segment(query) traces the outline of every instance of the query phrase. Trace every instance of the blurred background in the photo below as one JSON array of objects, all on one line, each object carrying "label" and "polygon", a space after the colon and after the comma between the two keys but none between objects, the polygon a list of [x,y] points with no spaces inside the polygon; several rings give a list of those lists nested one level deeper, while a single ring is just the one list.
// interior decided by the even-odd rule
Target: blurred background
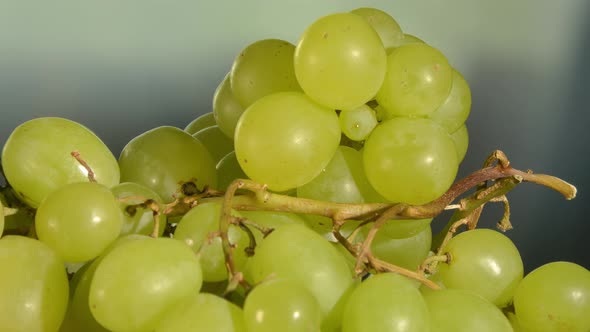
[{"label": "blurred background", "polygon": [[[258,39],[281,38],[295,43],[305,27],[322,15],[367,6],[380,8],[394,17],[406,32],[416,35],[441,50],[468,81],[472,89],[473,105],[469,120],[470,146],[459,176],[477,169],[495,148],[505,151],[515,167],[558,176],[576,185],[579,191],[577,199],[568,202],[558,194],[531,184],[522,185],[510,194],[514,229],[508,233],[522,253],[527,272],[548,261],[562,260],[573,261],[590,269],[590,226],[588,201],[590,162],[590,118],[588,104],[590,79],[590,2],[582,0],[507,0],[485,1],[457,0],[380,0],[254,0],[242,1],[220,0],[115,0],[92,1],[66,0],[43,1],[25,0],[1,0],[0,5],[0,146],[15,126],[31,118],[42,116],[62,116],[81,122],[98,134],[117,156],[128,141],[146,130],[162,125],[184,127],[197,116],[210,111],[213,92],[229,69],[234,58],[243,47]],[[495,206],[485,213],[481,223],[492,228],[502,211]],[[435,227],[442,227],[444,220],[438,220]]]}]

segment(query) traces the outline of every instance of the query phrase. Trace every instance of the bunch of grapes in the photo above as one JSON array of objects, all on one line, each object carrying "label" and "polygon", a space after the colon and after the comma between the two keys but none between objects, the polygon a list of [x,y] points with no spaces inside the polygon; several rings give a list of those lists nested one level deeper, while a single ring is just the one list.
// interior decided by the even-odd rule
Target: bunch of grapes
[{"label": "bunch of grapes", "polygon": [[[306,28],[296,44],[277,39],[259,40],[242,49],[214,94],[212,111],[194,120],[184,130],[169,126],[156,127],[130,140],[117,159],[98,137],[82,124],[62,118],[38,118],[25,122],[13,130],[2,149],[2,170],[7,183],[0,190],[0,266],[0,331],[113,331],[117,332],[168,331],[308,331],[312,332],[401,331],[590,331],[590,271],[572,262],[551,262],[523,277],[523,263],[515,244],[499,231],[475,227],[485,203],[499,201],[507,206],[501,229],[510,229],[506,193],[521,181],[537,182],[573,198],[576,188],[556,178],[512,169],[500,151],[467,179],[455,182],[458,167],[467,152],[468,136],[465,124],[472,104],[468,83],[439,50],[404,32],[390,15],[374,8],[361,8],[322,17]],[[434,238],[429,224],[444,209],[456,210],[447,227]],[[473,187],[476,191],[456,204],[450,204]]]}]

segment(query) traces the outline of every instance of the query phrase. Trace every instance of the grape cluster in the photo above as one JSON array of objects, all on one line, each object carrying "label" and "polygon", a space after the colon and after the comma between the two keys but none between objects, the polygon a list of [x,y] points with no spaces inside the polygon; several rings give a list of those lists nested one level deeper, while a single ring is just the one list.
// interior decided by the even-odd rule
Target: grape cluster
[{"label": "grape cluster", "polygon": [[[412,207],[419,211],[449,192],[467,150],[468,135],[465,123],[471,108],[470,86],[439,50],[404,32],[391,16],[375,8],[359,8],[349,12],[321,17],[305,30],[296,44],[277,39],[259,40],[243,48],[215,92],[212,111],[197,118],[184,129],[163,125],[136,136],[123,148],[118,159],[89,128],[68,119],[52,117],[32,119],[15,128],[2,149],[2,170],[8,183],[0,190],[0,266],[0,331],[126,331],[247,331],[251,332],[280,331],[495,331],[590,331],[590,271],[572,262],[551,262],[524,276],[522,258],[510,239],[496,230],[477,228],[454,234],[467,218],[456,218],[434,239],[430,225],[435,213],[418,213],[411,218],[396,218],[380,223],[388,208]],[[480,188],[479,201],[486,199],[494,187]]]}]

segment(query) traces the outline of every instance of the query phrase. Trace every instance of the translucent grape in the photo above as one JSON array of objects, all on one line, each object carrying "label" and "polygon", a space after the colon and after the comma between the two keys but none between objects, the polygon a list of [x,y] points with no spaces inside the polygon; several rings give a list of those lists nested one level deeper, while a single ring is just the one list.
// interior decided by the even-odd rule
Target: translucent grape
[{"label": "translucent grape", "polygon": [[190,134],[194,134],[200,130],[217,124],[216,121],[215,116],[213,112],[209,112],[203,114],[199,116],[188,124],[185,128],[184,131],[185,131]]},{"label": "translucent grape", "polygon": [[447,98],[451,89],[453,78],[452,69],[444,55],[434,48],[425,44],[413,43],[397,47],[387,58],[387,73],[381,87],[376,95],[376,99],[386,112],[385,120],[398,116],[423,116],[428,115],[435,111]]},{"label": "translucent grape", "polygon": [[354,109],[347,111],[342,111],[339,116],[340,125],[343,133],[349,138],[354,141],[361,141],[367,138],[377,124],[377,118],[374,110],[365,104],[364,104]]},{"label": "translucent grape", "polygon": [[[203,280],[209,282],[226,280],[228,276],[220,237],[210,235],[219,230],[219,224],[221,208],[221,202],[208,202],[200,204],[193,208],[182,217],[176,228],[174,238],[188,244],[192,250],[200,255],[200,261],[202,262]],[[230,225],[228,235],[230,243],[237,245],[234,251],[234,259],[238,268],[242,268],[245,262],[247,256],[244,250],[250,244],[246,235],[238,226]],[[234,215],[239,216],[235,211]]]},{"label": "translucent grape", "polygon": [[404,38],[404,34],[401,29],[401,28],[394,18],[384,11],[374,8],[368,8],[358,8],[350,12],[356,14],[366,19],[369,24],[373,27],[378,34],[385,48],[388,53],[397,47],[401,45]]},{"label": "translucent grape", "polygon": [[200,190],[207,185],[213,188],[217,186],[217,181],[213,159],[203,144],[186,132],[174,127],[163,126],[147,131],[132,139],[123,149],[119,158],[119,166],[121,170],[121,182],[134,182],[151,188],[167,203],[174,200],[173,194],[179,190],[179,183],[193,181]]},{"label": "translucent grape", "polygon": [[218,162],[216,167],[217,171],[218,183],[218,188],[221,190],[225,190],[234,180],[239,179],[246,179],[248,178],[242,169],[238,161],[236,156],[235,151],[231,151]]},{"label": "translucent grape", "polygon": [[236,305],[220,297],[211,294],[202,293],[198,294],[194,294],[191,299],[175,307],[159,324],[154,332],[192,332],[196,331],[219,332],[246,332],[242,309]]},{"label": "translucent grape", "polygon": [[213,114],[215,118],[215,123],[227,137],[234,138],[235,128],[240,117],[244,110],[245,110],[237,100],[231,90],[230,74],[227,74],[223,81],[218,86],[214,93],[213,100]]},{"label": "translucent grape", "polygon": [[475,331],[482,332],[512,332],[511,324],[498,308],[483,298],[475,294],[465,290],[453,289],[443,289],[435,291],[422,292],[430,313],[432,332],[471,332]]},{"label": "translucent grape", "polygon": [[284,278],[292,280],[306,287],[318,301],[324,325],[332,321],[339,321],[341,316],[341,309],[337,304],[347,289],[354,284],[346,261],[341,254],[322,237],[313,231],[301,225],[284,225],[270,234],[256,247],[256,253],[248,262],[244,272],[247,280],[253,283],[259,283],[272,275],[278,278]]},{"label": "translucent grape", "polygon": [[455,145],[459,162],[462,162],[468,150],[469,142],[469,136],[467,127],[464,123],[461,127],[451,134],[451,137]]},{"label": "translucent grape", "polygon": [[438,123],[450,133],[457,131],[466,121],[471,111],[471,93],[469,85],[464,78],[456,69],[452,69],[452,87],[446,99],[429,117],[433,120]]},{"label": "translucent grape", "polygon": [[202,274],[199,261],[190,248],[180,241],[168,238],[157,238],[125,242],[112,249],[102,260],[96,269],[90,286],[89,301],[90,310],[97,321],[109,330],[122,331],[142,331],[153,330],[162,319],[168,310],[188,299],[191,295],[200,290],[202,279]]},{"label": "translucent grape", "polygon": [[294,332],[320,332],[321,317],[319,305],[313,294],[302,285],[293,281],[286,279],[271,279],[256,286],[248,295],[244,304],[244,316],[248,331],[265,332],[287,331]]},{"label": "translucent grape", "polygon": [[68,302],[68,280],[62,261],[54,251],[40,241],[20,236],[7,235],[0,239],[0,264],[3,268],[0,274],[0,330],[14,332],[36,332],[57,331],[65,315]]},{"label": "translucent grape", "polygon": [[351,110],[365,103],[374,97],[383,81],[386,69],[386,52],[378,34],[364,18],[358,15],[350,13],[339,13],[322,17],[309,26],[302,35],[296,48],[294,62],[296,76],[304,92],[319,103],[334,109]]},{"label": "translucent grape", "polygon": [[431,245],[432,235],[431,228],[427,226],[422,230],[413,236],[405,238],[391,238],[379,231],[376,235],[371,245],[371,250],[376,257],[392,264],[412,270],[416,270],[422,262],[428,255]]},{"label": "translucent grape", "polygon": [[[163,212],[164,209],[162,200],[157,193],[145,186],[131,182],[125,182],[112,187],[111,190],[117,199],[120,210],[123,216],[123,223],[121,229],[121,235],[138,234],[149,235],[152,233],[154,226],[153,210],[148,207],[139,206],[147,200],[152,200],[158,204]],[[158,218],[159,222],[159,236],[162,235],[166,226],[166,215],[162,213]]]},{"label": "translucent grape", "polygon": [[293,61],[295,46],[287,41],[276,39],[265,39],[254,42],[241,51],[234,61],[230,74],[231,90],[236,98],[242,106],[245,109],[260,98],[277,92],[294,91],[302,91],[295,76]]},{"label": "translucent grape", "polygon": [[83,262],[95,258],[118,237],[121,231],[123,220],[118,204],[109,188],[97,183],[82,182],[65,185],[49,194],[39,207],[35,217],[35,228],[38,238],[56,251],[64,261],[73,262]]},{"label": "translucent grape", "polygon": [[[343,203],[364,203],[366,198],[372,199],[376,194],[366,178],[362,162],[362,154],[358,151],[350,147],[344,146],[339,146],[328,164],[321,173],[309,182],[297,188],[297,196],[306,198]],[[335,240],[331,234],[332,230],[332,223],[329,218],[315,215],[306,215],[305,217],[308,221],[308,225],[318,233],[326,236],[330,239]]]},{"label": "translucent grape", "polygon": [[432,219],[419,219],[397,220],[389,221],[380,227],[379,234],[388,238],[395,239],[402,239],[411,237],[423,231],[427,227],[431,224]]},{"label": "translucent grape", "polygon": [[446,131],[431,120],[425,119],[394,118],[383,122],[375,128],[365,143],[363,154],[363,158],[366,175],[375,190],[384,197],[393,202],[402,202],[410,204],[424,204],[441,196],[452,184],[456,176],[458,168],[457,152],[450,136]]},{"label": "translucent grape", "polygon": [[400,275],[391,273],[382,273],[370,277],[358,286],[350,296],[344,310],[342,328],[342,332],[378,331],[382,332],[407,331],[430,331],[430,322],[428,308],[421,294],[410,280]]},{"label": "translucent grape", "polygon": [[97,322],[90,310],[89,301],[90,288],[96,269],[106,255],[116,247],[127,242],[139,240],[143,240],[150,239],[146,236],[136,235],[128,235],[119,238],[103,251],[101,255],[94,260],[87,263],[80,269],[76,272],[70,282],[70,304],[68,308],[67,319],[69,320],[68,324],[73,331],[98,332],[105,332],[109,331]]},{"label": "translucent grape", "polygon": [[258,182],[267,184],[271,190],[284,191],[301,186],[317,176],[328,163],[332,157],[338,146],[341,133],[336,113],[332,110],[321,106],[315,103],[302,93],[294,92],[283,92],[261,98],[244,112],[236,128],[235,141],[235,151],[240,165],[248,177]]},{"label": "translucent grape", "polygon": [[527,274],[517,287],[514,296],[514,306],[517,319],[523,328],[528,331],[542,332],[557,331],[590,331],[590,271],[579,265],[568,262],[553,262],[544,265]]},{"label": "translucent grape", "polygon": [[80,124],[67,119],[50,117],[51,118],[37,118],[23,123],[14,129],[6,141],[2,151],[2,166],[6,179],[26,203],[36,208],[47,195],[65,184],[88,181],[88,171],[70,153],[79,151],[81,158],[92,168],[96,181],[110,187],[118,183],[120,175],[116,160],[110,150],[92,131]]},{"label": "translucent grape", "polygon": [[198,139],[207,149],[213,159],[215,166],[219,161],[221,159],[230,152],[234,150],[233,140],[224,134],[217,125],[216,125],[205,128],[192,135],[193,137]]},{"label": "translucent grape", "polygon": [[518,250],[509,238],[497,231],[488,229],[475,229],[458,234],[452,238],[445,247],[444,253],[450,255],[450,262],[446,264],[439,264],[437,273],[440,279],[447,288],[455,288],[468,290],[483,297],[500,308],[506,306],[512,299],[515,289],[523,276],[523,263]]}]

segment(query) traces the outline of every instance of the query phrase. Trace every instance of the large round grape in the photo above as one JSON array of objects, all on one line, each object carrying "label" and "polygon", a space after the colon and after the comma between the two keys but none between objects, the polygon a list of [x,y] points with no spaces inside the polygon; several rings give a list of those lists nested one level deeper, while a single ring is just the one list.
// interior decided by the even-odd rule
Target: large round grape
[{"label": "large round grape", "polygon": [[298,92],[283,92],[266,96],[260,99],[248,108],[242,115],[236,128],[235,139],[235,151],[239,164],[249,178],[255,181],[266,184],[271,189],[277,191],[284,191],[298,187],[308,182],[320,173],[330,160],[337,149],[340,139],[341,133],[337,116],[334,110],[318,105],[303,94]]},{"label": "large round grape", "polygon": [[416,270],[422,262],[428,255],[431,246],[432,234],[430,226],[426,226],[414,235],[406,238],[392,238],[381,232],[381,230],[377,233],[371,245],[371,250],[376,257],[387,262],[412,270]]},{"label": "large round grape", "polygon": [[231,90],[234,96],[245,109],[260,98],[273,93],[288,91],[301,91],[295,75],[293,64],[294,58],[295,46],[287,41],[276,39],[265,39],[254,42],[241,51],[234,61],[230,74]]},{"label": "large round grape", "polygon": [[245,268],[245,276],[249,282],[258,283],[270,277],[285,278],[305,286],[314,296],[318,301],[324,325],[334,320],[339,321],[341,316],[340,308],[337,304],[348,288],[353,285],[353,280],[345,258],[327,241],[321,236],[305,226],[293,224],[279,227],[269,235],[258,245],[255,255],[251,257]]},{"label": "large round grape", "polygon": [[451,90],[453,74],[452,69],[444,55],[434,48],[426,44],[415,43],[397,47],[387,58],[387,73],[383,83],[376,96],[377,103],[386,110],[386,119],[398,116],[425,116],[435,111],[447,98]]},{"label": "large round grape", "polygon": [[443,127],[450,133],[454,132],[460,128],[464,124],[468,117],[471,110],[471,93],[469,85],[464,78],[456,69],[452,69],[453,74],[452,87],[450,93],[446,99],[437,110],[430,114],[430,118],[441,125]]},{"label": "large round grape", "polygon": [[542,332],[557,331],[590,331],[590,271],[579,265],[569,262],[553,262],[544,265],[534,270],[524,277],[516,289],[514,296],[514,307],[519,324],[528,331]]},{"label": "large round grape", "polygon": [[500,308],[506,306],[512,299],[515,289],[523,276],[523,263],[518,250],[511,240],[506,236],[497,231],[483,228],[468,231],[458,234],[449,241],[444,249],[444,253],[450,255],[450,261],[447,265],[443,263],[438,265],[438,276],[447,288],[465,289],[480,295]]},{"label": "large round grape", "polygon": [[115,331],[152,331],[162,319],[168,310],[188,299],[193,294],[199,291],[202,283],[202,275],[200,263],[197,257],[185,243],[169,238],[149,239],[124,242],[113,249],[105,256],[97,267],[90,286],[89,297],[89,307],[96,320],[107,329]]},{"label": "large round grape", "polygon": [[243,313],[241,308],[225,299],[212,294],[202,293],[192,295],[191,299],[175,307],[158,325],[154,332],[192,332],[196,331],[219,332],[246,332],[246,327],[244,321]]},{"label": "large round grape", "polygon": [[422,332],[430,331],[430,322],[428,308],[421,294],[413,282],[401,275],[390,273],[383,273],[372,276],[356,287],[348,299],[344,309],[342,327],[342,332],[362,332],[366,331],[397,332],[413,331]]},{"label": "large round grape", "polygon": [[33,207],[38,207],[41,202],[48,194],[62,186],[69,183],[88,181],[88,171],[70,153],[77,152],[93,171],[96,181],[110,187],[119,183],[120,174],[116,159],[108,148],[94,133],[84,126],[76,122],[62,118],[50,117],[44,117],[27,121],[15,128],[5,143],[2,152],[2,167],[7,180],[25,202]]},{"label": "large round grape", "polygon": [[0,331],[21,332],[52,332],[58,330],[65,315],[68,302],[68,281],[63,262],[54,251],[40,241],[20,236],[5,236],[0,241],[0,265],[2,269],[0,276]]},{"label": "large round grape", "polygon": [[441,196],[452,184],[456,176],[458,169],[457,151],[451,137],[446,131],[431,120],[416,118],[395,118],[383,122],[374,129],[365,144],[363,155],[364,166],[368,179],[377,192],[390,201],[412,204],[424,204]]},{"label": "large round grape", "polygon": [[206,186],[215,187],[217,182],[213,158],[201,142],[186,132],[174,127],[162,126],[143,133],[131,140],[123,149],[119,158],[119,166],[121,170],[121,182],[135,182],[147,186],[153,190],[167,203],[174,200],[173,196],[179,189],[179,183],[193,181],[200,190]]},{"label": "large round grape", "polygon": [[443,289],[435,291],[430,291],[422,292],[428,306],[430,313],[432,332],[513,332],[511,324],[499,309],[491,303],[483,298],[471,292],[465,290],[451,289]]},{"label": "large round grape", "polygon": [[304,32],[297,45],[294,61],[296,76],[304,92],[319,103],[334,109],[351,110],[374,98],[382,83],[386,72],[386,53],[382,42],[378,34],[364,18],[352,13],[337,13],[320,18],[308,27]]},{"label": "large round grape", "polygon": [[120,235],[123,219],[122,215],[114,195],[109,188],[97,183],[87,182],[80,182],[66,185],[49,194],[39,207],[35,217],[35,228],[38,238],[56,251],[65,262],[82,262],[90,260],[97,256]]},{"label": "large round grape", "polygon": [[313,294],[303,285],[287,279],[272,279],[263,282],[253,288],[246,298],[244,305],[244,316],[248,331],[265,332],[287,331],[294,332],[313,332],[320,331],[321,317],[319,305]]}]

